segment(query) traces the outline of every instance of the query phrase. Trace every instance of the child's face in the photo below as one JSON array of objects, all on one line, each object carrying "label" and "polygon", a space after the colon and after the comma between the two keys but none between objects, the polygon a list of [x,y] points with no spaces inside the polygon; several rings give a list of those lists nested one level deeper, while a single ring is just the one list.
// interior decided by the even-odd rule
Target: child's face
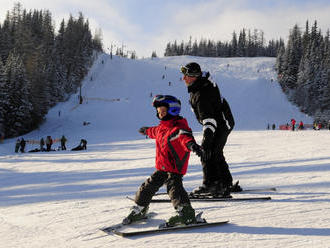
[{"label": "child's face", "polygon": [[157,112],[160,119],[163,119],[167,114],[167,107],[163,106],[159,106],[161,107],[157,107]]}]

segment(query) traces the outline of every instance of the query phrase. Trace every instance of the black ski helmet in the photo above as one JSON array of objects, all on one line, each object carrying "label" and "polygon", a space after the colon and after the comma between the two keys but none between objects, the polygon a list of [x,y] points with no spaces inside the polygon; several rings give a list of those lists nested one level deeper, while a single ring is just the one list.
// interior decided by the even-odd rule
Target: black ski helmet
[{"label": "black ski helmet", "polygon": [[200,65],[195,62],[191,62],[186,65],[181,67],[181,71],[184,75],[192,77],[199,77],[202,73]]}]

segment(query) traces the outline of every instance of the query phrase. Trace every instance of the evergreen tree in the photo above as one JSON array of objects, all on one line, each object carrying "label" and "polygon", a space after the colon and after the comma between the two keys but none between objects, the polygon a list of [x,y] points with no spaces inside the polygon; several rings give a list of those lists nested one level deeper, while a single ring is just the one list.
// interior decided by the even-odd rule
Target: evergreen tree
[{"label": "evergreen tree", "polygon": [[152,60],[153,58],[157,58],[157,56],[156,51],[153,51],[151,56]]},{"label": "evergreen tree", "polygon": [[296,87],[297,82],[298,70],[302,54],[301,33],[298,26],[299,25],[295,25],[290,34],[287,47],[285,51],[284,58],[283,66],[284,68],[282,75],[281,81],[285,81],[285,88],[292,89]]},{"label": "evergreen tree", "polygon": [[238,45],[236,32],[234,30],[232,37],[231,45],[232,47],[231,52],[231,56],[234,57],[238,56]]},{"label": "evergreen tree", "polygon": [[171,48],[171,44],[169,41],[166,46],[164,56],[172,56]]},{"label": "evergreen tree", "polygon": [[7,13],[6,18],[1,28],[0,45],[0,56],[3,62],[6,61],[7,58],[9,54],[10,50],[12,50],[14,46],[14,41],[13,37],[12,32],[10,21],[10,15],[8,11]]},{"label": "evergreen tree", "polygon": [[6,113],[8,112],[9,104],[9,95],[6,83],[7,81],[6,74],[5,76],[4,66],[2,62],[2,60],[0,57],[0,132],[2,135],[6,135],[5,130],[6,123],[5,118]]},{"label": "evergreen tree", "polygon": [[240,57],[245,57],[247,53],[247,43],[245,29],[244,29],[240,32],[239,36],[237,50],[238,48],[238,54],[236,54]]},{"label": "evergreen tree", "polygon": [[5,87],[7,88],[9,95],[8,104],[7,108],[5,112],[5,132],[7,136],[16,136],[31,130],[31,121],[32,105],[29,101],[29,88],[30,84],[26,79],[25,71],[22,59],[14,49],[10,54],[7,60],[5,67],[4,72],[7,78],[7,83]]}]

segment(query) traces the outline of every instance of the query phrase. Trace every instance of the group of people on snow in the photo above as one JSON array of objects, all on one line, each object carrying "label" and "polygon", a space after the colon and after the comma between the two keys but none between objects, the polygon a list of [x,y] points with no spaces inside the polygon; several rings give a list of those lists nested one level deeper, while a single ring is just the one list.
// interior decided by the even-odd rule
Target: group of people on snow
[{"label": "group of people on snow", "polygon": [[291,121],[291,130],[294,131],[297,129],[299,130],[303,130],[305,127],[304,128],[304,123],[301,121],[300,120],[298,127],[296,124],[296,120],[292,118]]},{"label": "group of people on snow", "polygon": [[271,126],[268,122],[267,126],[267,130],[271,130],[269,129],[275,130],[276,128],[276,126],[274,122]]},{"label": "group of people on snow", "polygon": [[183,79],[190,95],[190,104],[198,121],[203,126],[203,137],[201,145],[197,144],[186,119],[180,115],[181,105],[181,101],[177,98],[171,95],[157,95],[153,97],[152,105],[155,108],[157,117],[160,121],[159,125],[151,127],[144,126],[139,129],[139,133],[156,140],[156,171],[142,183],[135,195],[135,204],[131,209],[129,215],[123,220],[123,224],[128,224],[136,221],[145,218],[152,198],[162,185],[166,185],[168,194],[171,200],[173,206],[176,210],[178,214],[168,219],[167,225],[172,226],[179,224],[185,224],[196,223],[195,211],[191,205],[189,196],[183,186],[182,179],[187,170],[190,152],[193,152],[200,157],[203,170],[203,179],[202,184],[191,192],[191,194],[209,194],[213,196],[218,196],[229,197],[231,191],[242,191],[238,183],[233,185],[233,179],[223,153],[224,147],[227,141],[228,136],[234,127],[235,122],[228,103],[225,98],[221,95],[218,86],[209,79],[211,73],[202,71],[199,64],[193,62],[181,67]]},{"label": "group of people on snow", "polygon": [[[30,152],[43,152],[56,151],[56,150],[52,148],[52,145],[57,142],[60,142],[60,148],[59,146],[57,150],[67,150],[66,145],[67,139],[63,134],[62,137],[58,139],[52,139],[52,137],[51,136],[47,136],[45,140],[43,137],[38,141],[25,141],[23,137],[17,140],[15,144],[15,152],[18,153],[19,151],[23,153],[25,152],[25,147],[27,142],[33,144],[38,143],[40,147],[29,151]],[[84,150],[88,149],[87,148],[87,140],[85,139],[81,139],[79,145],[71,149],[71,151]]]}]

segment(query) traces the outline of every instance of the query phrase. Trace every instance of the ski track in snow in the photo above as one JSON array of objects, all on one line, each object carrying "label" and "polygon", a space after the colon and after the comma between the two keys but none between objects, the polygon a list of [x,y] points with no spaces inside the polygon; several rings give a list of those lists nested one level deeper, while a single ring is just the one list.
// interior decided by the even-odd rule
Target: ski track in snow
[{"label": "ski track in snow", "polygon": [[[60,103],[49,111],[46,122],[38,129],[24,136],[26,140],[37,140],[48,135],[56,138],[64,134],[68,139],[67,148],[75,147],[82,137],[88,139],[87,150],[78,152],[64,151],[17,154],[13,153],[15,139],[6,140],[0,147],[0,225],[1,247],[80,247],[188,247],[278,247],[330,247],[330,181],[329,177],[330,163],[330,132],[326,130],[318,131],[265,131],[267,123],[283,124],[293,118],[311,123],[312,119],[304,115],[288,102],[280,89],[273,69],[275,60],[271,58],[216,58],[170,57],[157,59],[131,60],[117,58],[110,60],[108,55],[102,54],[95,62],[83,84],[84,103],[77,106],[77,93],[66,102]],[[197,142],[201,141],[201,128],[188,107],[188,92],[180,79],[179,66],[195,60],[208,70],[233,108],[237,126],[229,137],[225,152],[234,180],[240,180],[241,187],[248,188],[277,187],[277,192],[259,192],[238,195],[242,197],[255,196],[271,196],[273,200],[262,202],[192,202],[193,207],[209,221],[230,220],[229,224],[223,226],[125,238],[100,232],[100,228],[118,223],[128,214],[132,202],[124,197],[134,195],[138,187],[153,171],[155,151],[153,140],[146,139],[137,133],[138,127],[158,124],[149,94],[172,94],[182,99],[182,112],[193,129]],[[126,228],[127,232],[140,228],[153,228],[175,213],[170,203],[155,203],[150,206],[150,211],[158,213],[150,221]],[[192,154],[187,175],[183,179],[187,191],[201,184],[202,173],[199,158]],[[27,144],[27,150],[34,149],[36,145]],[[91,125],[83,126],[83,121],[89,121]]]}]

